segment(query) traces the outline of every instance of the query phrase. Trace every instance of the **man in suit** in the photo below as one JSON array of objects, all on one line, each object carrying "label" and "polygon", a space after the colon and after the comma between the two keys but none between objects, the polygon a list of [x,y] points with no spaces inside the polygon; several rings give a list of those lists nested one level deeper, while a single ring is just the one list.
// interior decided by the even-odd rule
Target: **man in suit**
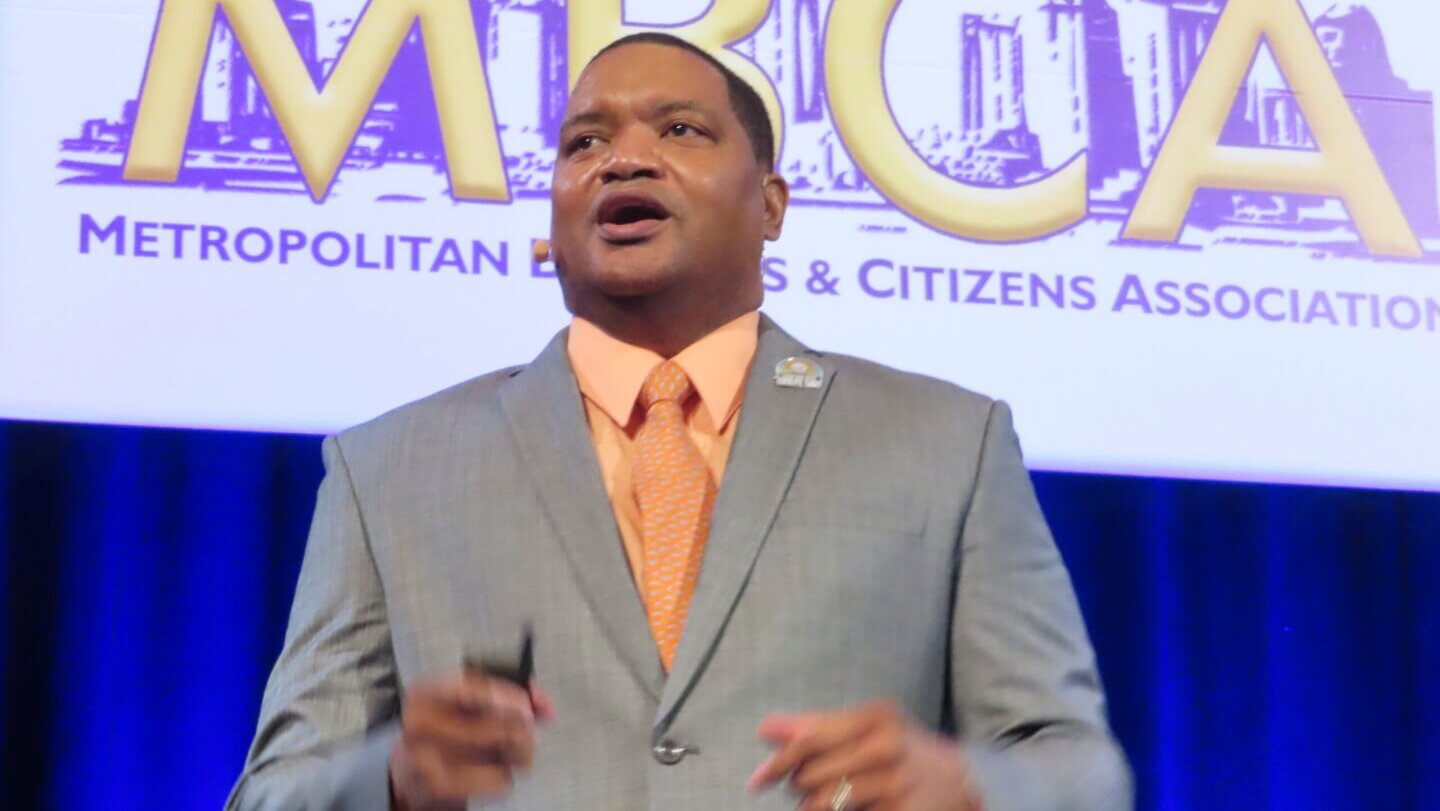
[{"label": "man in suit", "polygon": [[[703,52],[662,34],[621,39],[589,63],[568,104],[553,184],[552,250],[572,322],[532,363],[467,382],[325,440],[326,467],[284,648],[267,687],[256,739],[229,806],[238,809],[451,809],[474,805],[510,809],[789,809],[930,811],[1127,809],[1131,803],[1128,768],[1106,725],[1102,689],[1069,580],[1035,500],[1006,405],[945,383],[806,348],[760,314],[762,242],[779,237],[788,198],[765,113],[754,91]],[[524,628],[534,628],[535,679],[518,685],[462,664],[465,656],[515,655]]]}]

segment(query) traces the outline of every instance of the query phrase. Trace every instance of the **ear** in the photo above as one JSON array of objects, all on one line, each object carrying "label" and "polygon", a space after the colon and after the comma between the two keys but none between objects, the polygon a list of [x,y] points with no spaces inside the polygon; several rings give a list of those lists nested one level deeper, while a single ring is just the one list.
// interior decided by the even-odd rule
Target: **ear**
[{"label": "ear", "polygon": [[554,236],[553,225],[549,238],[536,239],[532,246],[532,258],[538,263],[551,262],[557,275],[563,275],[565,264],[563,252],[559,243]]},{"label": "ear", "polygon": [[764,224],[764,233],[766,241],[776,241],[781,236],[785,214],[788,206],[789,194],[788,182],[780,175],[772,172],[766,173],[762,180],[762,191],[765,209]]}]

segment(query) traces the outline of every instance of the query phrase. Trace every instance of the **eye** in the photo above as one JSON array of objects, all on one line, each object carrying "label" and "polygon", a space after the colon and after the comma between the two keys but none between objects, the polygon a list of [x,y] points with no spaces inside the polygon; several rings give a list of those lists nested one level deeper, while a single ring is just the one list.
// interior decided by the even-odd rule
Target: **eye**
[{"label": "eye", "polygon": [[677,121],[667,126],[665,134],[683,137],[702,134],[701,130],[687,122]]},{"label": "eye", "polygon": [[567,155],[573,154],[590,148],[595,145],[599,141],[598,137],[592,134],[585,134],[573,138],[567,145],[565,150]]}]

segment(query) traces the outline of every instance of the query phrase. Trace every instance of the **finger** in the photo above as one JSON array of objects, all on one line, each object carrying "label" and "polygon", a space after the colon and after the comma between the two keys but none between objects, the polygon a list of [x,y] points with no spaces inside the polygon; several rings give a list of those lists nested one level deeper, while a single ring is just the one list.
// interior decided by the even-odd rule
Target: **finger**
[{"label": "finger", "polygon": [[[419,800],[422,805],[428,801],[449,799],[442,796],[439,791],[445,772],[438,754],[423,747],[407,746],[407,753],[405,759],[409,764],[409,769],[406,775],[408,779],[403,783],[406,787],[405,794],[413,800]],[[396,788],[400,789],[401,783],[396,783]]]},{"label": "finger", "polygon": [[530,686],[530,697],[532,709],[535,717],[539,722],[545,722],[552,721],[555,716],[555,707],[553,698],[532,679]]},{"label": "finger", "polygon": [[784,744],[794,738],[804,734],[826,715],[822,713],[771,713],[762,720],[757,728],[757,734],[763,739],[776,744]]},{"label": "finger", "polygon": [[[896,779],[891,773],[874,772],[849,776],[850,791],[843,805],[847,811],[864,811],[892,806],[891,799],[897,795]],[[832,805],[837,798],[841,784],[838,778],[803,796],[797,807],[797,811],[832,811]]]},{"label": "finger", "polygon": [[873,723],[904,718],[897,703],[890,699],[882,699],[853,706],[840,711],[825,713],[771,713],[762,720],[757,730],[760,737],[775,743],[784,743],[795,737],[805,734],[818,722],[841,715],[852,716],[859,720],[867,719]]},{"label": "finger", "polygon": [[513,786],[513,773],[510,768],[499,764],[468,764],[456,768],[452,774],[455,787],[466,797],[495,798],[509,793]]},{"label": "finger", "polygon": [[496,716],[480,718],[453,712],[408,717],[404,721],[404,733],[407,743],[417,747],[436,751],[449,762],[506,762],[515,760],[524,747],[524,729],[516,726],[509,720]]},{"label": "finger", "polygon": [[406,794],[409,799],[408,807],[427,808],[463,809],[467,799],[462,787],[452,778],[451,770],[434,751],[423,750],[414,753],[411,757],[413,768],[412,784]]},{"label": "finger", "polygon": [[511,721],[510,734],[508,739],[509,747],[506,752],[506,760],[512,767],[527,771],[532,767],[535,745],[535,739],[533,722],[525,722]]},{"label": "finger", "polygon": [[492,678],[473,671],[467,671],[459,681],[451,683],[440,694],[440,698],[465,711],[480,715],[491,713],[512,713],[532,723],[534,716],[528,691],[502,679]]},{"label": "finger", "polygon": [[436,799],[444,801],[463,801],[472,796],[494,798],[508,793],[513,785],[513,776],[509,768],[499,764],[447,764],[440,762],[430,767],[428,781],[430,788],[429,794]]},{"label": "finger", "polygon": [[822,753],[847,744],[867,730],[872,721],[867,714],[849,711],[842,711],[821,716],[791,738],[766,760],[759,765],[748,781],[751,790],[756,790],[780,780],[793,771],[803,762]]},{"label": "finger", "polygon": [[805,761],[791,775],[791,784],[803,794],[838,782],[845,777],[894,767],[901,759],[903,752],[903,737],[898,729],[883,726],[873,728],[846,746],[841,746],[819,754]]},{"label": "finger", "polygon": [[444,701],[410,702],[402,715],[402,722],[407,740],[441,749],[448,759],[459,761],[503,761],[513,765],[528,766],[533,752],[533,724],[513,712],[499,711],[477,714]]},{"label": "finger", "polygon": [[410,709],[410,705],[425,705],[444,704],[468,711],[480,712],[487,708],[491,701],[490,687],[484,674],[468,669],[456,669],[418,681],[405,691],[406,710]]}]

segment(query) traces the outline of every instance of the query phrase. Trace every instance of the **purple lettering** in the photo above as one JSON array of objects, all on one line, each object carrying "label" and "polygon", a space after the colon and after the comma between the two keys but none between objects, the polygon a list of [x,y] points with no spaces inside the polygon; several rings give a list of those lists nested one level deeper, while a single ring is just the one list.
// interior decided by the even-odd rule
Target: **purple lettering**
[{"label": "purple lettering", "polygon": [[1098,302],[1094,290],[1095,281],[1093,277],[1079,276],[1071,279],[1072,308],[1083,311],[1089,311],[1094,309]]},{"label": "purple lettering", "polygon": [[361,269],[378,269],[382,266],[377,262],[367,261],[365,251],[365,235],[357,232],[355,240],[356,260],[356,266]]},{"label": "purple lettering", "polygon": [[934,292],[934,279],[935,275],[944,273],[944,268],[939,267],[919,266],[913,266],[913,271],[924,275],[925,301],[932,301],[935,299]]},{"label": "purple lettering", "polygon": [[1358,303],[1365,295],[1361,293],[1340,292],[1335,295],[1347,304],[1348,326],[1357,326],[1358,322]]},{"label": "purple lettering", "polygon": [[[269,233],[259,228],[252,227],[244,229],[237,233],[234,244],[235,252],[242,260],[253,263],[266,261],[274,251],[274,241]],[[246,241],[252,238],[259,238],[262,249],[254,253],[245,251]]]},{"label": "purple lettering", "polygon": [[212,249],[217,253],[222,261],[231,261],[226,246],[228,239],[228,231],[221,226],[203,225],[200,230],[201,241],[200,248],[200,257],[202,261],[208,260],[209,254]]},{"label": "purple lettering", "polygon": [[[314,239],[311,250],[312,255],[316,262],[326,267],[335,267],[341,265],[349,258],[350,248],[348,240],[342,235],[333,231],[327,231],[319,234]],[[322,247],[328,242],[335,242],[339,247],[339,252],[332,258],[326,257]]]},{"label": "purple lettering", "polygon": [[159,255],[153,246],[158,240],[158,236],[153,232],[160,226],[156,223],[150,222],[134,222],[133,256],[155,259]]},{"label": "purple lettering", "polygon": [[[1422,316],[1420,308],[1416,301],[1406,296],[1391,297],[1387,303],[1385,311],[1390,323],[1402,330],[1410,330],[1419,325]],[[1397,307],[1401,303],[1409,308],[1411,317],[1403,320],[1397,317],[1396,313]]]},{"label": "purple lettering", "polygon": [[428,237],[404,236],[398,236],[397,239],[410,247],[410,263],[409,270],[414,271],[420,271],[420,246],[430,243],[432,239]]},{"label": "purple lettering", "polygon": [[1206,296],[1209,291],[1208,285],[1201,283],[1190,283],[1185,286],[1184,291],[1186,300],[1193,304],[1193,307],[1187,306],[1185,310],[1186,314],[1194,317],[1201,318],[1208,316],[1211,310],[1211,306]]},{"label": "purple lettering", "polygon": [[1284,296],[1284,291],[1278,288],[1268,287],[1259,291],[1255,298],[1255,310],[1264,320],[1275,322],[1286,320],[1284,313],[1274,313],[1265,309],[1265,301],[1269,298],[1275,296]]},{"label": "purple lettering", "polygon": [[456,241],[451,238],[445,238],[441,243],[438,251],[430,267],[430,273],[438,272],[442,268],[452,268],[464,275],[468,275],[470,271],[465,266],[463,258]]},{"label": "purple lettering", "polygon": [[1323,292],[1316,291],[1312,296],[1309,307],[1304,318],[1304,323],[1309,324],[1317,318],[1323,318],[1327,320],[1333,325],[1338,325],[1338,321],[1328,298]]},{"label": "purple lettering", "polygon": [[1182,307],[1179,297],[1179,285],[1176,281],[1160,281],[1156,286],[1155,293],[1156,297],[1163,303],[1155,308],[1159,315],[1171,316],[1178,314]]},{"label": "purple lettering", "polygon": [[[1250,299],[1248,293],[1237,285],[1224,285],[1217,290],[1215,298],[1215,308],[1224,317],[1232,320],[1242,318],[1250,312]],[[1240,301],[1238,308],[1234,309],[1226,308],[1225,303],[1227,294],[1238,294]]]},{"label": "purple lettering", "polygon": [[85,255],[90,253],[91,237],[97,238],[102,244],[114,237],[115,255],[120,256],[125,255],[125,244],[126,218],[122,216],[115,216],[105,228],[100,228],[93,218],[88,214],[81,214],[80,243],[80,252]]},{"label": "purple lettering", "polygon": [[881,267],[887,270],[894,270],[894,265],[886,259],[871,259],[862,264],[859,269],[858,278],[861,289],[868,295],[877,298],[889,298],[895,295],[894,288],[879,288],[872,284],[870,280],[871,271]]},{"label": "purple lettering", "polygon": [[480,274],[482,263],[488,263],[500,276],[508,276],[508,240],[500,243],[498,255],[493,253],[481,242],[475,239],[472,243],[472,258],[471,267],[474,274]]},{"label": "purple lettering", "polygon": [[1134,274],[1127,274],[1124,278],[1120,290],[1112,307],[1112,312],[1118,312],[1128,306],[1138,306],[1147,314],[1152,313],[1152,307],[1149,302],[1139,277]]},{"label": "purple lettering", "polygon": [[[288,264],[290,253],[304,249],[308,241],[307,236],[301,231],[290,229],[283,229],[280,234],[280,245],[279,258],[281,264]],[[320,261],[318,247],[315,254],[317,261]]]},{"label": "purple lettering", "polygon": [[784,273],[786,263],[784,259],[779,257],[768,257],[762,260],[762,271],[764,279],[764,287],[767,292],[782,292],[788,287],[788,280]]},{"label": "purple lettering", "polygon": [[183,238],[185,234],[196,230],[195,225],[166,223],[168,224],[162,224],[161,228],[172,233],[173,237],[173,247],[172,256],[176,259],[180,259],[184,258],[184,242]]},{"label": "purple lettering", "polygon": [[984,270],[972,270],[968,269],[962,272],[964,276],[977,279],[977,283],[972,287],[965,297],[965,303],[988,304],[996,304],[995,299],[983,297],[981,293],[993,275],[994,271]]},{"label": "purple lettering", "polygon": [[1063,276],[1058,274],[1054,278],[1054,286],[1050,287],[1045,278],[1037,274],[1030,274],[1030,307],[1039,307],[1039,299],[1042,291],[1054,306],[1063,309],[1065,306],[1064,293],[1065,285]]},{"label": "purple lettering", "polygon": [[1022,284],[1023,274],[1016,272],[1001,272],[1000,276],[1001,290],[1000,303],[1004,306],[1024,306],[1024,300],[1022,294],[1024,289]]}]

